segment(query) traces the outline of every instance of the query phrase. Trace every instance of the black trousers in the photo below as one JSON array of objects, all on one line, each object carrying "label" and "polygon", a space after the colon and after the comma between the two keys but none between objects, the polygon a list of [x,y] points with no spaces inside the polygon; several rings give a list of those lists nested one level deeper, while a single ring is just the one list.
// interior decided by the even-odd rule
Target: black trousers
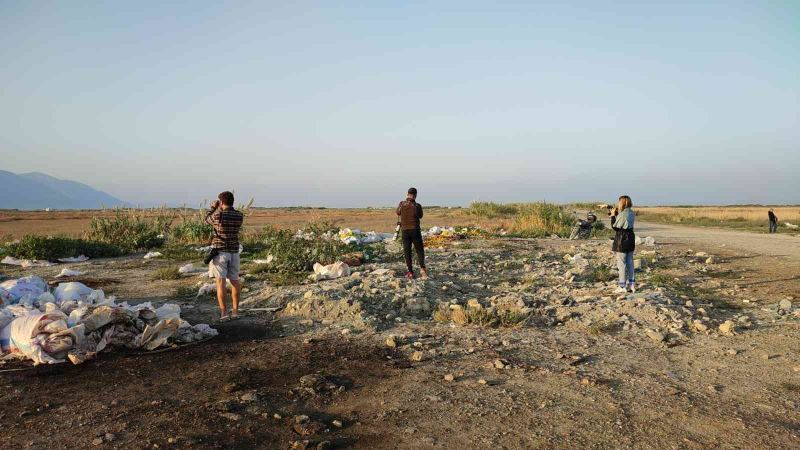
[{"label": "black trousers", "polygon": [[425,267],[425,259],[422,236],[420,228],[413,230],[402,230],[402,236],[404,255],[405,261],[409,272],[413,272],[412,259],[412,243],[416,253],[419,266],[424,269]]}]

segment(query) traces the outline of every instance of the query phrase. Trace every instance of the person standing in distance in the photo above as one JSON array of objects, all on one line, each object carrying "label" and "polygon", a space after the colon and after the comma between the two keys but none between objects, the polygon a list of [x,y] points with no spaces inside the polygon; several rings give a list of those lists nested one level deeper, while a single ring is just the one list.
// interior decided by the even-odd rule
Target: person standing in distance
[{"label": "person standing in distance", "polygon": [[414,275],[412,261],[412,244],[415,249],[422,279],[428,279],[428,274],[425,264],[424,248],[421,231],[420,220],[423,216],[423,209],[421,205],[416,202],[417,194],[417,189],[413,187],[407,191],[407,198],[398,205],[396,213],[399,217],[404,256],[407,268],[406,278],[413,279]]},{"label": "person standing in distance", "polygon": [[619,286],[615,292],[618,293],[626,293],[629,289],[632,293],[636,291],[634,262],[635,238],[634,228],[635,214],[632,209],[632,202],[630,196],[624,195],[619,198],[617,206],[614,210],[610,212],[612,228],[615,232],[612,250],[616,256],[619,275]]},{"label": "person standing in distance", "polygon": [[769,225],[769,233],[773,233],[777,232],[778,224],[778,219],[776,215],[775,214],[773,209],[769,209],[768,213]]},{"label": "person standing in distance", "polygon": [[[239,278],[240,264],[240,253],[239,233],[242,226],[244,217],[242,213],[233,208],[234,196],[229,190],[218,194],[218,200],[214,201],[206,215],[205,221],[213,227],[212,249],[216,250],[216,254],[209,264],[209,272],[215,278],[217,293],[217,298],[220,310],[220,321],[226,321],[232,319],[238,319],[238,307],[241,287]],[[232,309],[229,317],[226,306],[226,279],[230,281],[231,285]]]}]

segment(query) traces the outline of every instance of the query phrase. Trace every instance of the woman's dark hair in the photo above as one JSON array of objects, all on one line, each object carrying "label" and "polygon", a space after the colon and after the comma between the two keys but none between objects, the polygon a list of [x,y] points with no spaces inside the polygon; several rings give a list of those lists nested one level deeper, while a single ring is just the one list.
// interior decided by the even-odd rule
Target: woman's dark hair
[{"label": "woman's dark hair", "polygon": [[224,191],[218,195],[218,198],[223,205],[229,206],[233,206],[234,200],[234,196],[232,192],[228,191]]}]

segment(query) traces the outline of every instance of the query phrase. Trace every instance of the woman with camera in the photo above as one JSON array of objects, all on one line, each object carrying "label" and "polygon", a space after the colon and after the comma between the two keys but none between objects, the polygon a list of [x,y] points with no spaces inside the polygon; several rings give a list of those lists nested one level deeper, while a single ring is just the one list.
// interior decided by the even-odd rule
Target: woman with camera
[{"label": "woman with camera", "polygon": [[635,238],[634,229],[635,215],[631,208],[633,203],[629,196],[624,195],[619,198],[617,205],[614,209],[609,211],[609,215],[611,218],[611,225],[615,233],[612,249],[616,253],[617,264],[619,272],[619,286],[615,292],[618,293],[635,292],[634,262],[633,258],[635,247]]}]

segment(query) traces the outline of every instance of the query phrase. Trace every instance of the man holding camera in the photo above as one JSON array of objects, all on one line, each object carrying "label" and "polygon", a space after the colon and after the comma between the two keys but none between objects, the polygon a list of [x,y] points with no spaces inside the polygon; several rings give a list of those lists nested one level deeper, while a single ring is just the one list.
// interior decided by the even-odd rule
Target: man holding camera
[{"label": "man holding camera", "polygon": [[[238,307],[240,292],[239,272],[240,268],[239,241],[239,233],[242,226],[244,217],[242,213],[233,208],[234,198],[232,192],[226,191],[218,194],[218,200],[214,201],[206,215],[205,221],[213,227],[214,231],[211,245],[212,249],[208,256],[209,262],[209,272],[216,279],[217,297],[221,315],[220,320],[225,321],[238,318]],[[226,278],[231,284],[232,310],[230,316],[228,315],[225,302],[226,292]]]}]

